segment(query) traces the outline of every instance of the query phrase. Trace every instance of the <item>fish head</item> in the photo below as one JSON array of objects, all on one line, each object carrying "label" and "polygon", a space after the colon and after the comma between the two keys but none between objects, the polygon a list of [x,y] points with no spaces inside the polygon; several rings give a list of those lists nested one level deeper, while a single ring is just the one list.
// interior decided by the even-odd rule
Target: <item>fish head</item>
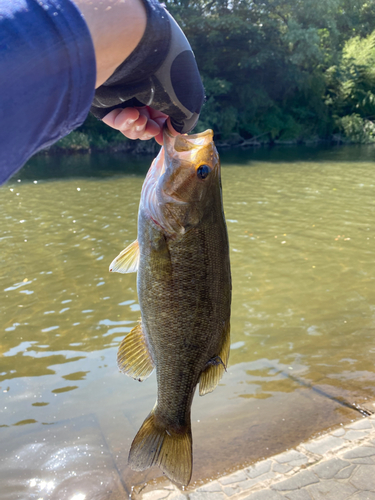
[{"label": "fish head", "polygon": [[163,136],[163,147],[151,166],[142,191],[141,202],[155,224],[161,227],[167,235],[173,237],[184,233],[190,228],[198,225],[204,217],[215,199],[221,199],[220,166],[219,156],[213,141],[213,131],[209,130],[193,135],[180,135],[173,137],[165,128]]}]

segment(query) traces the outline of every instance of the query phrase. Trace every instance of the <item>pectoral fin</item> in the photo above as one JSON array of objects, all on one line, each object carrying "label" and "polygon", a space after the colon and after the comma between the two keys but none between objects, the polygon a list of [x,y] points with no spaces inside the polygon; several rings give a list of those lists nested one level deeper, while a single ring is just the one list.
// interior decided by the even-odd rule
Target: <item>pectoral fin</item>
[{"label": "pectoral fin", "polygon": [[139,257],[140,254],[138,240],[136,240],[123,250],[112,262],[109,267],[110,272],[129,273],[138,271]]},{"label": "pectoral fin", "polygon": [[210,359],[200,377],[199,386],[199,395],[202,396],[213,391],[216,387],[225,372],[228,363],[230,347],[230,326],[228,320],[223,333],[223,340],[221,349],[218,355]]},{"label": "pectoral fin", "polygon": [[135,379],[142,381],[148,377],[152,372],[154,368],[154,364],[148,348],[144,334],[142,330],[142,325],[140,322],[123,340],[119,346],[117,358],[118,366],[121,371]]}]

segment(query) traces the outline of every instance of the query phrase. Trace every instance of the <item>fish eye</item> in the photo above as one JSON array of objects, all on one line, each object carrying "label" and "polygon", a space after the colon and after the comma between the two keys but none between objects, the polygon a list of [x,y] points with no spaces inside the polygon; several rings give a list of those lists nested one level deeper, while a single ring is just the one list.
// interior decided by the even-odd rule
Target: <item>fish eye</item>
[{"label": "fish eye", "polygon": [[207,177],[211,171],[211,169],[208,165],[204,164],[200,166],[199,166],[196,172],[198,177],[198,178],[203,180],[207,178]]}]

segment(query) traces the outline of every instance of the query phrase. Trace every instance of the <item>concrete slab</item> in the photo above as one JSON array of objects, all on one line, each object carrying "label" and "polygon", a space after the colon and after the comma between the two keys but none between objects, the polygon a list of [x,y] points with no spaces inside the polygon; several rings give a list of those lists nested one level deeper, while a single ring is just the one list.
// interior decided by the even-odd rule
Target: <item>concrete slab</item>
[{"label": "concrete slab", "polygon": [[375,500],[375,418],[375,414],[331,431],[325,435],[301,444],[296,448],[266,459],[246,468],[200,486],[196,489],[190,487],[185,491],[180,491],[176,488],[168,490],[168,496],[162,496],[161,487],[156,489],[154,498],[148,490],[147,497],[140,495],[136,500],[305,500]]}]

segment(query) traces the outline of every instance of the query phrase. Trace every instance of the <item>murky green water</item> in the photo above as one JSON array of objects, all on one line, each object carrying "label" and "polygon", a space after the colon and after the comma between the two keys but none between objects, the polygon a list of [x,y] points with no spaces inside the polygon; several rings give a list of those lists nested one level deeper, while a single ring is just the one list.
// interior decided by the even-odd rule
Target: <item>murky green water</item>
[{"label": "murky green water", "polygon": [[[155,376],[141,384],[117,372],[116,347],[139,318],[135,275],[109,274],[107,265],[136,235],[136,219],[140,190],[150,160],[107,156],[78,156],[74,157],[35,159],[13,180],[0,189],[0,318],[0,426],[0,500],[37,499],[77,500],[126,498],[132,487],[161,475],[156,468],[145,473],[134,473],[126,466],[130,442],[154,403],[156,394]],[[360,416],[357,412],[342,405],[339,401],[369,405],[375,398],[375,186],[374,149],[367,147],[333,149],[301,148],[222,153],[224,201],[230,239],[233,282],[232,347],[229,368],[216,392],[199,399],[197,395],[193,405],[194,483],[291,447],[327,428]]]}]

